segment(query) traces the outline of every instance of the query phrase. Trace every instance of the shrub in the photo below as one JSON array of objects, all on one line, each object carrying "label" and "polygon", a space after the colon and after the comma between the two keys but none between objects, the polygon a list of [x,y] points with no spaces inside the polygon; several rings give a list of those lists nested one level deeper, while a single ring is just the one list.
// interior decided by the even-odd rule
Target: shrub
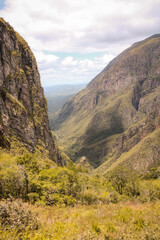
[{"label": "shrub", "polygon": [[134,170],[126,168],[127,167],[121,166],[116,167],[113,171],[108,174],[108,178],[111,183],[117,192],[121,195],[125,194],[126,195],[131,197],[138,196],[139,196],[140,192],[139,191],[139,185],[138,176],[136,172]]},{"label": "shrub", "polygon": [[13,201],[11,200],[7,200],[3,202],[0,202],[0,225],[2,228],[9,229],[15,229],[18,231],[24,231],[26,227],[33,230],[38,228],[38,221],[36,215],[34,215],[31,211],[26,209],[23,202],[20,200]]},{"label": "shrub", "polygon": [[160,199],[160,179],[152,179],[154,180],[150,179],[152,180],[145,180],[141,181],[140,192],[139,200],[142,202],[153,201],[159,199]]},{"label": "shrub", "polygon": [[157,168],[151,168],[149,172],[146,174],[145,174],[143,178],[147,180],[150,179],[158,179],[160,176],[160,170]]},{"label": "shrub", "polygon": [[134,224],[136,230],[142,230],[144,228],[145,224],[144,219],[141,217],[139,217],[135,219]]},{"label": "shrub", "polygon": [[29,200],[32,204],[36,202],[38,199],[39,201],[39,197],[38,193],[32,192],[27,194],[29,195],[28,196]]},{"label": "shrub", "polygon": [[97,203],[95,202],[99,199],[98,198],[95,192],[91,190],[86,190],[86,192],[85,192],[83,197],[84,203],[89,205],[92,204]]},{"label": "shrub", "polygon": [[121,209],[117,212],[117,218],[118,218],[120,222],[125,223],[130,222],[130,220],[133,214],[131,209],[127,207],[123,208],[119,208]]},{"label": "shrub", "polygon": [[0,154],[0,197],[1,199],[4,198],[6,199],[11,196],[15,198],[21,197],[25,198],[26,196],[26,179],[25,172],[23,168],[23,166],[18,166],[14,157],[7,154],[1,154],[1,151]]}]

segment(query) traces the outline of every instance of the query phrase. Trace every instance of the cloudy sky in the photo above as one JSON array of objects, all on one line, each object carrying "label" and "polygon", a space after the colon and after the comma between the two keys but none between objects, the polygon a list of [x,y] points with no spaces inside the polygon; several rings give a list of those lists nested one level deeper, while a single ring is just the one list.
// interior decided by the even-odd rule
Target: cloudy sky
[{"label": "cloudy sky", "polygon": [[0,0],[0,16],[10,23],[25,39],[28,43],[36,56],[43,86],[68,83],[68,84],[77,83],[84,83],[88,82],[106,66],[111,59],[117,55],[123,50],[135,42],[143,39],[156,33],[160,33],[160,0],[30,0]]}]

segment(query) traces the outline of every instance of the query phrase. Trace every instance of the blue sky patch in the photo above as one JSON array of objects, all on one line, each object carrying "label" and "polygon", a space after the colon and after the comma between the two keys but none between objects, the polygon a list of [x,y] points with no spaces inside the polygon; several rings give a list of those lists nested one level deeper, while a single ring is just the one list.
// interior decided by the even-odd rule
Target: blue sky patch
[{"label": "blue sky patch", "polygon": [[69,57],[67,56],[71,56],[75,59],[89,59],[91,60],[95,58],[96,57],[100,57],[105,54],[105,52],[101,52],[87,53],[82,53],[66,52],[58,52],[44,51],[45,54],[49,54],[53,55],[52,54],[59,57],[63,59],[64,58]]},{"label": "blue sky patch", "polygon": [[0,9],[3,9],[5,5],[5,0],[0,0]]}]

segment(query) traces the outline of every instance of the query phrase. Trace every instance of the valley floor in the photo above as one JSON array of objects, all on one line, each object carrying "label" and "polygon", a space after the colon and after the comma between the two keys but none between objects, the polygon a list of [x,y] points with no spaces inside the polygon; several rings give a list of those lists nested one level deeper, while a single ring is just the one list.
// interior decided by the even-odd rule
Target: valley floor
[{"label": "valley floor", "polygon": [[60,208],[55,206],[49,207],[43,207],[25,204],[25,207],[38,214],[39,228],[33,231],[25,229],[25,231],[19,233],[11,229],[6,229],[2,228],[0,231],[0,240],[8,240],[12,239],[16,240],[20,239],[27,240],[33,239],[34,240],[91,240],[89,239],[98,240],[131,240],[133,239],[138,240],[142,239],[147,240],[160,240],[160,201],[158,200],[148,203],[142,203],[132,202],[103,205],[95,205],[85,206],[79,205],[72,207],[62,207]]}]

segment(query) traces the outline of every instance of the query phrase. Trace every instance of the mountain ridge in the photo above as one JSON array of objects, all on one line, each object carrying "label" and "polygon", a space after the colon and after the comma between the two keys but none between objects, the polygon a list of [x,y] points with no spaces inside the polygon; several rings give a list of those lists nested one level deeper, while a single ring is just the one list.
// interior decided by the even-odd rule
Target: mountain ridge
[{"label": "mountain ridge", "polygon": [[[66,153],[74,160],[85,156],[94,167],[98,167],[104,162],[108,161],[110,154],[114,155],[113,161],[117,161],[121,154],[127,149],[119,146],[113,150],[111,146],[120,145],[121,139],[116,143],[117,136],[122,139],[128,131],[130,141],[128,149],[139,143],[141,138],[137,136],[132,136],[130,128],[135,128],[138,134],[141,128],[145,131],[145,127],[140,126],[141,121],[149,129],[148,134],[159,128],[159,113],[160,97],[159,93],[160,81],[160,34],[156,34],[142,41],[136,43],[124,51],[114,59],[88,84],[86,88],[69,100],[57,114],[53,121],[52,125],[56,125],[54,129],[59,137],[59,143],[63,146]],[[153,158],[149,166],[154,165]],[[134,143],[133,138],[138,138]],[[143,130],[140,135],[144,136]],[[157,149],[158,158],[160,153]],[[154,115],[153,120],[151,115]],[[138,124],[139,122],[139,126],[135,127]],[[151,123],[155,121],[157,123]]]},{"label": "mountain ridge", "polygon": [[10,152],[23,153],[26,151],[33,153],[37,151],[43,155],[44,154],[59,164],[62,164],[62,160],[57,147],[54,142],[49,126],[47,108],[47,104],[41,84],[36,60],[27,42],[2,18],[0,18],[0,106],[1,110],[0,115],[0,147],[8,149]]}]

